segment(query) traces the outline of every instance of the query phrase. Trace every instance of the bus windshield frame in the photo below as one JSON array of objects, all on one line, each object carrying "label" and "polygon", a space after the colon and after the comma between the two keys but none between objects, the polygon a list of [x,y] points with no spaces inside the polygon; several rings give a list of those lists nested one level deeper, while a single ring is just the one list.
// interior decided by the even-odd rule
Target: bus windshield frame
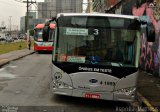
[{"label": "bus windshield frame", "polygon": [[107,65],[118,66],[137,67],[138,60],[137,57],[139,50],[137,46],[138,42],[138,38],[140,34],[140,26],[139,22],[135,19],[122,18],[118,17],[90,16],[63,16],[58,18],[57,23],[58,28],[57,29],[57,36],[55,36],[56,44],[54,45],[55,49],[53,53],[53,62],[72,63],[86,64]]}]

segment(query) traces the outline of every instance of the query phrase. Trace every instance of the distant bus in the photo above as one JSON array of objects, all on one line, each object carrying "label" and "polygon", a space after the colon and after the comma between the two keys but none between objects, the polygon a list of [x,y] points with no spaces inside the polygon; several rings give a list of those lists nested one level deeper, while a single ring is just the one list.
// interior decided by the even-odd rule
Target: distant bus
[{"label": "distant bus", "polygon": [[54,50],[52,49],[53,47],[52,48],[53,41],[54,43],[53,37],[55,30],[55,24],[53,23],[47,23],[45,24],[37,24],[34,30],[34,50],[38,52],[43,51],[50,51]]},{"label": "distant bus", "polygon": [[139,68],[140,43],[141,29],[143,23],[143,29],[147,33],[148,41],[154,41],[154,31],[150,30],[145,21],[141,21],[138,16],[133,16],[110,14],[102,14],[96,13],[92,14],[78,13],[63,13],[58,15],[55,19],[57,27],[54,46],[53,56],[52,60],[53,64],[50,88],[54,94],[71,96],[88,98],[109,100],[120,101],[133,101],[135,98],[136,87],[137,83],[137,79],[139,71],[138,66]]}]

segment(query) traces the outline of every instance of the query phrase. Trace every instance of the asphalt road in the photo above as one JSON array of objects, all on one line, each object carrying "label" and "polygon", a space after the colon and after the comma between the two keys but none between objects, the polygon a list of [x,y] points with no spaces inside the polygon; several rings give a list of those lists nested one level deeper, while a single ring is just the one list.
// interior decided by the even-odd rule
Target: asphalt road
[{"label": "asphalt road", "polygon": [[36,54],[36,53],[16,61],[13,61],[9,64],[0,69],[0,104],[1,108],[0,109],[6,109],[6,107],[11,106],[21,106],[17,108],[19,108],[20,112],[28,112],[32,110],[32,112],[54,112],[53,110],[57,110],[56,112],[114,112],[123,111],[120,109],[130,109],[130,108],[127,104],[127,103],[122,102],[118,102],[106,101],[89,99],[70,97],[64,96],[52,95],[49,89],[49,83],[50,79],[49,79],[51,72],[51,54]]}]

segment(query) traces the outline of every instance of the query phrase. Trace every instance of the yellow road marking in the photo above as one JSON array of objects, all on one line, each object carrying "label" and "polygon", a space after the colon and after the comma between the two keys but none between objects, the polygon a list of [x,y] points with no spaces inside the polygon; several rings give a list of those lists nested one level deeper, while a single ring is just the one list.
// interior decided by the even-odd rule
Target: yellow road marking
[{"label": "yellow road marking", "polygon": [[145,97],[143,97],[139,92],[138,94],[146,105],[151,112],[158,112],[158,110],[153,107]]},{"label": "yellow road marking", "polygon": [[146,104],[150,111],[154,112],[158,112],[158,110],[153,107],[148,101],[149,100],[144,99],[144,103]]}]

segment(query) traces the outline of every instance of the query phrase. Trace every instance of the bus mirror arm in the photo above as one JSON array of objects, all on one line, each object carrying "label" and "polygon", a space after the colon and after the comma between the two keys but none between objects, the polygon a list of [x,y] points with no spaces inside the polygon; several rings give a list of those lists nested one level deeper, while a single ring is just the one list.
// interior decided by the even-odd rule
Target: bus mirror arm
[{"label": "bus mirror arm", "polygon": [[56,23],[56,17],[52,17],[50,21],[48,22],[52,22],[55,21]]}]

